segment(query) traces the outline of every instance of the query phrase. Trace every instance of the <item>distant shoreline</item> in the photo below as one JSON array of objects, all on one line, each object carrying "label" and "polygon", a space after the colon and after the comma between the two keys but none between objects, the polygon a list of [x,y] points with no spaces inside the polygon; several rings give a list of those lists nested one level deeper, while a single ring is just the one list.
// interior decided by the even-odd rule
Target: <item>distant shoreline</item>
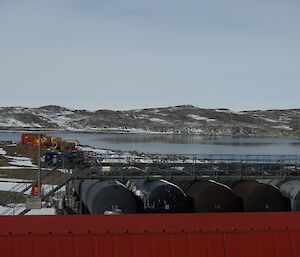
[{"label": "distant shoreline", "polygon": [[0,132],[5,133],[26,133],[30,132],[35,133],[40,132],[67,133],[90,134],[132,134],[141,135],[145,134],[154,135],[172,135],[192,136],[215,137],[220,137],[243,138],[274,138],[295,139],[299,139],[300,137],[294,135],[290,136],[278,135],[264,135],[240,134],[236,135],[222,134],[206,134],[194,133],[172,132],[166,132],[146,131],[148,130],[142,131],[143,130],[135,131],[129,131],[118,129],[114,129],[92,130],[77,129],[71,130],[64,129],[46,128],[9,128],[3,129],[5,128],[0,128]]},{"label": "distant shoreline", "polygon": [[270,110],[234,111],[222,108],[212,109],[199,108],[194,106],[187,105],[159,108],[142,109],[125,111],[99,110],[95,112],[91,112],[83,110],[73,110],[58,106],[52,106],[37,108],[26,108],[20,107],[0,108],[0,130],[4,131],[29,132],[40,132],[47,133],[51,132],[70,133],[115,134],[146,134],[169,135],[191,135],[217,137],[217,136],[236,137],[254,137],[277,138],[300,138],[300,110],[296,109],[284,110]]}]

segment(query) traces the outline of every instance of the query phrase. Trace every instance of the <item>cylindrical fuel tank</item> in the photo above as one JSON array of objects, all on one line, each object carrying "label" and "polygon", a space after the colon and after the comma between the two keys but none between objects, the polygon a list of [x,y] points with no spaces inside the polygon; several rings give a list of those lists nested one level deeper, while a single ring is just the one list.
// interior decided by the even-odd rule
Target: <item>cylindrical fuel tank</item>
[{"label": "cylindrical fuel tank", "polygon": [[272,179],[274,180],[267,179],[269,180],[260,180],[260,182],[270,184],[275,186],[279,189],[283,196],[289,199],[290,201],[292,211],[300,211],[300,180],[298,179],[289,179],[285,180],[281,179]]},{"label": "cylindrical fuel tank", "polygon": [[182,190],[177,186],[167,181],[163,180],[155,180],[137,179],[129,180],[126,184],[127,188],[133,192],[142,202],[142,212],[149,213],[178,213],[187,211],[187,200],[186,196]]},{"label": "cylindrical fuel tank", "polygon": [[231,181],[227,183],[231,188],[234,193],[239,197],[243,199],[244,211],[251,212],[258,212],[263,211],[261,212],[276,211],[286,211],[290,210],[288,203],[279,190],[275,186],[258,182],[254,180],[247,181]]},{"label": "cylindrical fuel tank", "polygon": [[88,179],[86,180],[78,181],[75,185],[75,190],[78,195],[88,210],[92,214],[101,214],[109,212],[120,211],[123,213],[136,213],[137,209],[137,205],[135,197],[124,185],[117,181],[111,180],[107,180],[101,181],[93,179]]},{"label": "cylindrical fuel tank", "polygon": [[190,199],[192,211],[199,213],[200,212],[225,212],[242,211],[243,207],[241,206],[243,205],[242,201],[239,197],[235,196],[229,187],[217,182],[210,180],[200,180],[196,181],[187,181],[183,183],[180,183],[183,190]]}]

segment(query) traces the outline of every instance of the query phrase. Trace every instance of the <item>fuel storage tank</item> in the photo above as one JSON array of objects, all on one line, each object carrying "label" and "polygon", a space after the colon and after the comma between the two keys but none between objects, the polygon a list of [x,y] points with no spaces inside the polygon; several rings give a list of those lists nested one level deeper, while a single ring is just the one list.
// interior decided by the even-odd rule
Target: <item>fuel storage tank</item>
[{"label": "fuel storage tank", "polygon": [[262,212],[275,211],[286,211],[290,210],[290,205],[287,200],[275,186],[258,182],[254,180],[247,181],[232,181],[226,182],[231,188],[234,193],[239,197],[243,199],[244,211],[251,212],[257,212],[264,211]]},{"label": "fuel storage tank", "polygon": [[181,183],[181,187],[186,194],[189,199],[190,207],[192,212],[225,212],[242,211],[243,207],[242,206],[243,204],[241,199],[233,194],[232,190],[227,186],[212,180],[200,180],[196,181],[186,181]]},{"label": "fuel storage tank", "polygon": [[106,180],[102,181],[94,179],[88,179],[86,180],[78,180],[75,184],[75,190],[77,194],[80,198],[84,205],[91,214],[102,214],[107,212],[112,213],[116,211],[124,213],[136,213],[137,209],[137,205],[135,197],[124,185],[117,181],[113,180]]},{"label": "fuel storage tank", "polygon": [[298,179],[285,179],[287,180],[281,179],[268,179],[264,180],[259,180],[260,182],[270,184],[275,186],[279,189],[283,196],[289,199],[290,201],[292,211],[300,211],[300,180]]},{"label": "fuel storage tank", "polygon": [[141,205],[141,212],[148,213],[181,213],[187,211],[187,199],[185,194],[179,187],[174,184],[164,180],[155,180],[137,179],[127,181],[126,185],[129,190],[133,192],[140,201]]}]

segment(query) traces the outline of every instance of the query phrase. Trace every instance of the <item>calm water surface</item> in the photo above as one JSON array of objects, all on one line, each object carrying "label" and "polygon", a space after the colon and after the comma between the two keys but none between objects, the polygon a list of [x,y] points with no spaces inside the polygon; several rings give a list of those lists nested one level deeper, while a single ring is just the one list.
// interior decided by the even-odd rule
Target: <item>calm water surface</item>
[{"label": "calm water surface", "polygon": [[[137,151],[150,153],[173,154],[300,154],[300,139],[272,138],[243,138],[221,137],[207,137],[195,135],[168,135],[146,134],[104,134],[51,132],[46,132],[47,135],[60,136],[66,139],[79,139],[83,145],[89,145],[109,149],[132,151]],[[22,132],[0,132],[0,141],[6,140],[20,141]]]}]

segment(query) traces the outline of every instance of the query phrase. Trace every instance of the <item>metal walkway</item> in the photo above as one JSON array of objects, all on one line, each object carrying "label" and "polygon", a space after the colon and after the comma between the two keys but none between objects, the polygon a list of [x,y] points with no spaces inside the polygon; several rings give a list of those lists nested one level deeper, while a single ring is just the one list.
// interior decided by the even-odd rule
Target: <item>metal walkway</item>
[{"label": "metal walkway", "polygon": [[[115,155],[98,155],[96,162],[88,164],[78,165],[68,173],[59,172],[53,185],[41,198],[42,202],[53,195],[60,189],[71,181],[79,179],[98,179],[102,180],[111,179],[115,179],[123,181],[130,179],[161,179],[172,180],[190,180],[211,179],[220,181],[225,180],[274,179],[300,179],[300,155],[215,155],[195,155],[191,156],[185,155],[169,155],[133,156]],[[36,178],[30,178],[26,187],[22,184],[17,185],[11,189],[12,192],[19,191],[19,195],[9,196],[0,199],[0,204],[5,205],[14,201],[18,197],[28,190],[33,186],[32,180]],[[16,214],[23,215],[30,211],[30,209],[24,209],[24,204],[4,211],[1,215],[11,215]],[[62,167],[53,167],[42,177],[42,181],[46,179],[49,174],[56,171]]]},{"label": "metal walkway", "polygon": [[[0,198],[0,205],[7,207],[0,215],[14,215],[16,214],[21,215],[27,213],[31,209],[26,209],[20,212],[20,210],[24,209],[25,203],[17,203],[20,198],[24,198],[24,194],[28,193],[28,192],[36,183],[37,176],[32,176],[22,183],[19,183],[12,187],[4,197]],[[48,167],[48,168],[41,178],[42,182],[46,180],[51,181],[52,184],[43,185],[43,190],[47,193],[41,197],[42,201],[46,199],[53,194],[63,186],[71,179],[71,176],[68,174],[60,172],[59,169],[63,167],[57,166],[59,167]],[[53,176],[54,171],[59,176]]]},{"label": "metal walkway", "polygon": [[97,178],[98,179],[118,179],[123,180],[141,178],[155,179],[162,178],[172,180],[183,180],[206,179],[224,180],[257,179],[261,179],[265,178],[276,179],[299,178],[300,174],[300,155],[195,155],[191,156],[185,155],[178,156],[172,155],[152,155],[154,156],[141,157],[105,156],[98,156],[98,165],[86,172],[78,174],[74,173],[74,178],[79,179]]}]

